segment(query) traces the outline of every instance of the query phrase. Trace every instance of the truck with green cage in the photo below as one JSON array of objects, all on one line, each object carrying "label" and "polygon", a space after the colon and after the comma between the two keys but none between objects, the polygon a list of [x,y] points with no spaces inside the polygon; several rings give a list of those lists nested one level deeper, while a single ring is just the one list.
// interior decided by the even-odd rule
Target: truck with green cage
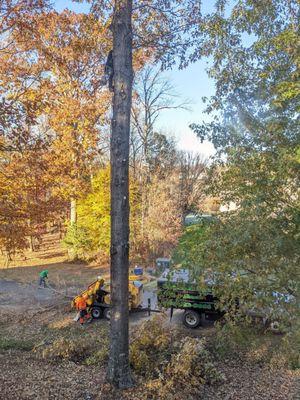
[{"label": "truck with green cage", "polygon": [[169,309],[171,310],[171,318],[175,309],[180,309],[184,311],[182,320],[184,325],[189,328],[196,328],[201,325],[203,319],[216,321],[221,318],[225,313],[217,309],[217,299],[213,294],[212,290],[208,287],[206,289],[200,290],[196,284],[188,282],[187,279],[170,279],[163,277],[157,280],[157,298],[159,307]]}]

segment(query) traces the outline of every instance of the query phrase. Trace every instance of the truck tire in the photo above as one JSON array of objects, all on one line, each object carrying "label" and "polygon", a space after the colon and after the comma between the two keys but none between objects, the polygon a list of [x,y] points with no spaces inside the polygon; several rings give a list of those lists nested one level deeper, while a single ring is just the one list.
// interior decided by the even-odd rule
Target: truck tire
[{"label": "truck tire", "polygon": [[186,327],[194,329],[200,326],[201,322],[201,314],[194,310],[187,310],[184,312],[183,319],[183,323]]},{"label": "truck tire", "polygon": [[107,308],[104,308],[103,313],[105,319],[110,320],[111,316],[111,311],[109,307],[105,307]]},{"label": "truck tire", "polygon": [[270,323],[270,328],[271,332],[276,333],[274,334],[278,334],[282,333],[281,325],[279,321],[275,320]]},{"label": "truck tire", "polygon": [[91,314],[94,319],[98,319],[102,318],[103,314],[103,310],[99,307],[93,307],[91,311]]}]

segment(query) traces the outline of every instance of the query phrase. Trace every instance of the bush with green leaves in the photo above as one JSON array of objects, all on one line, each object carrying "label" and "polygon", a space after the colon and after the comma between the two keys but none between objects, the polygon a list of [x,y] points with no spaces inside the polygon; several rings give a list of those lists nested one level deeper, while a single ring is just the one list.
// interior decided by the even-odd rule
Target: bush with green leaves
[{"label": "bush with green leaves", "polygon": [[260,324],[261,329],[250,320],[246,318],[240,319],[228,319],[225,324],[218,323],[216,334],[210,344],[210,348],[217,358],[223,359],[234,358],[239,360],[243,359],[248,362],[268,365],[272,368],[276,369],[281,368],[287,368],[296,369],[300,367],[300,334],[299,325],[286,334],[275,334],[269,330],[265,330]]},{"label": "bush with green leaves", "polygon": [[175,249],[172,255],[172,260],[175,264],[179,264],[183,268],[187,268],[193,271],[199,271],[199,266],[203,265],[202,259],[204,256],[205,248],[212,224],[214,224],[215,220],[203,220],[202,222],[186,227],[182,235],[179,239],[178,244]]},{"label": "bush with green leaves", "polygon": [[85,227],[79,226],[74,223],[68,225],[66,236],[63,240],[63,244],[66,248],[70,250],[73,255],[73,259],[89,259],[93,250],[93,244],[91,239],[89,230]]},{"label": "bush with green leaves", "polygon": [[280,344],[276,350],[271,360],[271,366],[278,367],[282,367],[287,366],[293,369],[300,369],[300,324],[298,320],[297,326],[287,334],[283,338]]}]

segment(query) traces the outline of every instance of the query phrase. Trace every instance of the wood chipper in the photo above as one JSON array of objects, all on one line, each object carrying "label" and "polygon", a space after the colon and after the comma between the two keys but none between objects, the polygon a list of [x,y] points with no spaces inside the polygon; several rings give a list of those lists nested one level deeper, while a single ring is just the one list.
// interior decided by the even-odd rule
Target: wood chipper
[{"label": "wood chipper", "polygon": [[[110,320],[110,288],[109,284],[105,284],[104,278],[98,277],[96,281],[90,284],[87,289],[83,291],[73,299],[71,304],[72,308],[75,308],[77,298],[80,296],[86,296],[86,302],[90,310],[91,315],[94,319],[98,319],[103,317]],[[143,311],[142,305],[143,297],[143,285],[140,281],[134,280],[129,279],[129,311]]]}]

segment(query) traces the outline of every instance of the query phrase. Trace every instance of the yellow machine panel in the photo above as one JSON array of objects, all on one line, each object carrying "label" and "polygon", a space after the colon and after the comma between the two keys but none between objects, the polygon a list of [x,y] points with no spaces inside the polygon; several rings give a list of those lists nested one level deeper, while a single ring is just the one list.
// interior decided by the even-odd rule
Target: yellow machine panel
[{"label": "yellow machine panel", "polygon": [[[72,303],[72,307],[75,307],[76,299],[80,296],[86,297],[86,301],[88,306],[93,306],[93,305],[97,298],[97,293],[101,288],[108,292],[111,290],[109,284],[104,284],[104,279],[98,279],[98,280],[90,284],[87,289],[83,291],[73,299]],[[143,285],[140,281],[136,280],[129,280],[129,310],[140,308],[142,304]],[[110,305],[110,293],[104,296],[103,301],[106,304]]]}]

